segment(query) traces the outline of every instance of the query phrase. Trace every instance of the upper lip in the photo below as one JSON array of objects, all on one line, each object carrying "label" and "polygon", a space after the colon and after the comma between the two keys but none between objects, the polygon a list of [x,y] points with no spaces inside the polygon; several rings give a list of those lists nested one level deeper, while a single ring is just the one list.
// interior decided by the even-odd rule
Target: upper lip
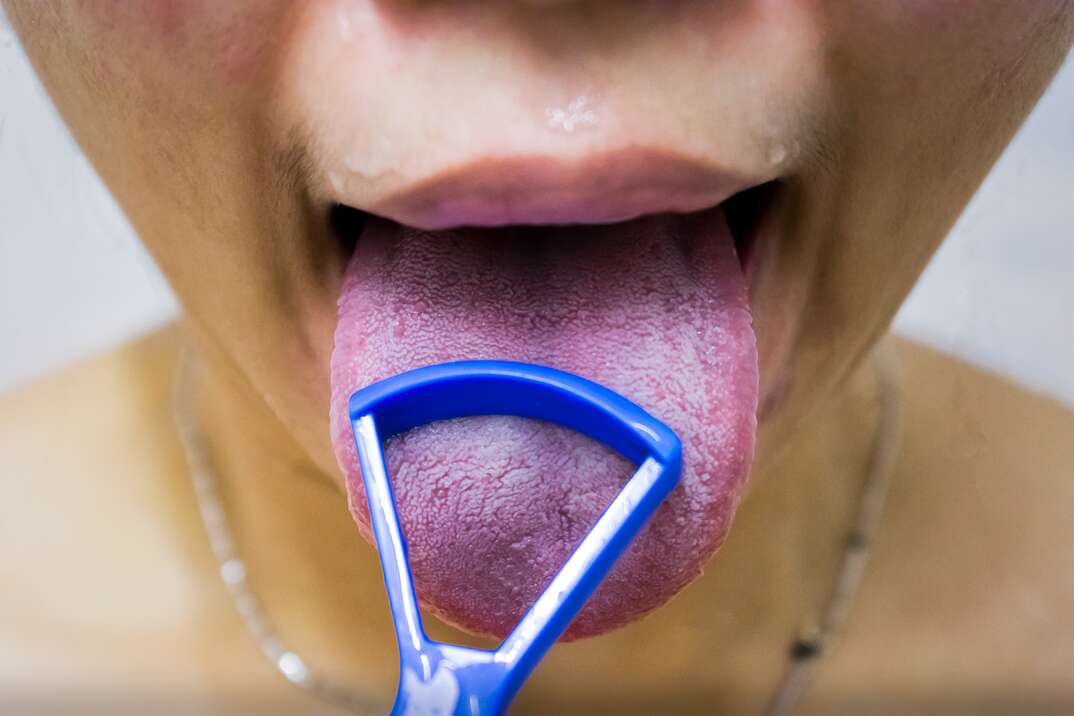
[{"label": "upper lip", "polygon": [[568,160],[541,155],[489,157],[453,166],[385,192],[355,207],[416,228],[433,230],[461,226],[495,226],[525,224],[571,224],[610,223],[662,212],[692,212],[715,206],[735,194],[768,178],[749,177],[681,154],[644,147],[602,152]]}]

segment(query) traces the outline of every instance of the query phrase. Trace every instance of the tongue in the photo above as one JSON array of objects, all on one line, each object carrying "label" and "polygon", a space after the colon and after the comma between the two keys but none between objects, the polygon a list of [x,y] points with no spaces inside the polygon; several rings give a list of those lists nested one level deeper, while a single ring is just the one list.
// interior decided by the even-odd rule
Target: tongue
[{"label": "tongue", "polygon": [[[459,359],[511,359],[556,367],[592,379],[632,399],[674,429],[684,442],[682,482],[618,562],[567,632],[567,639],[593,635],[626,623],[659,606],[696,578],[726,536],[753,453],[757,391],[757,359],[744,278],[721,210],[696,215],[649,217],[620,225],[530,229],[466,230],[428,233],[373,219],[362,235],[344,278],[332,364],[332,438],[346,479],[351,511],[363,535],[370,540],[368,508],[346,411],[348,397],[355,389],[408,369]],[[387,442],[386,454],[418,594],[424,606],[448,622],[472,632],[502,636],[512,628],[629,477],[633,468],[617,455],[579,435],[549,424],[493,415],[426,425]]]}]

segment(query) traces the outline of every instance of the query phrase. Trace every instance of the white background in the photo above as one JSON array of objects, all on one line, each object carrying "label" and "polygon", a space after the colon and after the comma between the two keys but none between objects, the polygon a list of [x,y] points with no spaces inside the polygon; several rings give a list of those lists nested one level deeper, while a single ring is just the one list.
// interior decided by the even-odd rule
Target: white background
[{"label": "white background", "polygon": [[[0,392],[145,331],[175,315],[175,300],[112,200],[57,117],[6,23],[0,14]],[[898,330],[1012,377],[1027,386],[1051,393],[1074,406],[1074,61],[1069,62],[965,213],[897,318]]]}]

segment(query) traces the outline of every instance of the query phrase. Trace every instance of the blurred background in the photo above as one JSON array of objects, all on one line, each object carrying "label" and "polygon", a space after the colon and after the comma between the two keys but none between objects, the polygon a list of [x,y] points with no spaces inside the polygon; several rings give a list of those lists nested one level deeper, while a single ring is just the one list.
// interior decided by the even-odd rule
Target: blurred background
[{"label": "blurred background", "polygon": [[[0,393],[172,319],[178,309],[174,298],[113,201],[57,117],[13,35],[0,14]],[[1069,61],[960,220],[896,320],[896,330],[1008,376],[1022,384],[1074,405],[1074,61]]]}]

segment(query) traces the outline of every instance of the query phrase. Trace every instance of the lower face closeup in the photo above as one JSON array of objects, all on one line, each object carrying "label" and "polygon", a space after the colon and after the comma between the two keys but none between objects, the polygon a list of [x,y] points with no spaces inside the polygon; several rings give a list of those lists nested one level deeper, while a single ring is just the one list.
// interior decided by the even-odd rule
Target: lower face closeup
[{"label": "lower face closeup", "polygon": [[[619,562],[568,632],[568,638],[597,635],[659,607],[710,567],[753,477],[763,480],[779,449],[879,338],[936,247],[1044,87],[1067,49],[1074,11],[1065,0],[855,3],[820,0],[517,2],[324,0],[316,2],[6,2],[8,14],[63,116],[174,287],[194,330],[211,352],[246,382],[292,436],[298,460],[345,488],[359,532],[370,540],[367,508],[346,409],[352,391],[403,370],[454,359],[511,359],[550,365],[596,381],[631,399],[680,434],[684,447],[682,482]],[[623,459],[583,437],[547,424],[496,416],[431,424],[388,442],[386,452],[420,598],[438,616],[471,632],[502,636],[512,627],[633,471]]]}]

